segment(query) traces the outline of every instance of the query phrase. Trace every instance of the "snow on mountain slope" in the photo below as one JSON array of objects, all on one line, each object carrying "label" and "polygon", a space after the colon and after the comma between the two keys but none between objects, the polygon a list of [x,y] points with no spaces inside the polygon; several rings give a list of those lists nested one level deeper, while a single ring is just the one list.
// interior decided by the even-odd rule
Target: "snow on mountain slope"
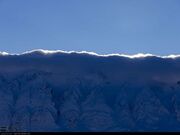
[{"label": "snow on mountain slope", "polygon": [[36,52],[32,52],[21,55],[6,55],[0,56],[0,127],[7,127],[8,131],[96,131],[180,131],[180,59],[163,58],[152,56],[142,57],[133,59],[120,56],[115,56],[101,57],[84,53],[68,53],[44,54]]}]

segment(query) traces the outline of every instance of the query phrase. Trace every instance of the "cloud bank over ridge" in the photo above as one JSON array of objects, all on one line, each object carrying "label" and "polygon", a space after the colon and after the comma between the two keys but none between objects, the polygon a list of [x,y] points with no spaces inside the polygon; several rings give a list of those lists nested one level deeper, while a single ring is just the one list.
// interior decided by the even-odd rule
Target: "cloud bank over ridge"
[{"label": "cloud bank over ridge", "polygon": [[36,49],[34,50],[28,51],[18,54],[14,53],[16,54],[11,54],[7,52],[0,52],[0,56],[15,55],[23,55],[37,53],[43,54],[45,55],[63,53],[68,54],[75,53],[80,54],[84,54],[98,56],[102,57],[117,56],[131,58],[137,58],[152,57],[166,58],[170,58],[174,59],[175,58],[179,58],[180,56],[179,54],[175,55],[176,54],[172,54],[165,56],[156,55],[148,53],[140,53],[131,55],[125,54],[117,54],[119,53],[111,54],[98,54],[94,52],[82,51],[71,51],[55,50],[48,50],[40,49]]}]

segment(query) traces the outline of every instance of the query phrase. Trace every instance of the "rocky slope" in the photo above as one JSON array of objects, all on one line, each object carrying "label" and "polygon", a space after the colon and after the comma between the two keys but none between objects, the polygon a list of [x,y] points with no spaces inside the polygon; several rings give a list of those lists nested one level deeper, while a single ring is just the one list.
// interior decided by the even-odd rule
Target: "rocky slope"
[{"label": "rocky slope", "polygon": [[[175,62],[167,60],[164,65],[164,60],[160,60],[156,58],[150,61],[148,59],[140,61],[136,60],[122,59],[118,64],[118,58],[103,58],[99,62],[99,58],[95,58],[91,56],[80,56],[76,59],[68,55],[65,62],[60,56],[53,57],[51,60],[46,56],[24,56],[23,58],[14,56],[9,58],[0,58],[1,70],[0,77],[0,129],[5,127],[9,131],[95,131],[180,131],[180,86],[179,77],[178,66]],[[165,69],[155,65],[160,61]],[[14,61],[21,61],[16,64]],[[13,58],[13,61],[8,60]],[[37,62],[39,58],[41,61]],[[8,63],[1,63],[3,61]],[[59,62],[59,66],[56,62]],[[143,70],[140,70],[143,66]],[[177,65],[174,67],[171,65]],[[79,59],[81,57],[84,59]]]}]

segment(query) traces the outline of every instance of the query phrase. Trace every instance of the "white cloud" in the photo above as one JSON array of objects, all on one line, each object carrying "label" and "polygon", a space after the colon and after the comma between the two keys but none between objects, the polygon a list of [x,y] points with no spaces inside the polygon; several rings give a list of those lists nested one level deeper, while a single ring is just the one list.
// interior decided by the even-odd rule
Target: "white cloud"
[{"label": "white cloud", "polygon": [[0,56],[9,55],[7,52],[0,52]]},{"label": "white cloud", "polygon": [[62,53],[69,54],[74,53],[81,54],[85,54],[97,56],[103,57],[116,56],[131,58],[131,59],[136,58],[142,58],[146,57],[153,56],[161,58],[173,58],[171,59],[179,58],[180,56],[180,55],[175,55],[173,54],[165,56],[156,55],[148,53],[144,54],[145,53],[140,53],[132,55],[124,54],[117,54],[119,53],[113,54],[98,54],[94,52],[82,51],[71,51],[55,50],[49,50],[37,49],[35,50],[28,51],[18,54],[12,54],[5,52],[0,52],[0,55],[4,55],[2,56],[9,55],[20,55],[31,54],[37,52],[39,52],[45,55],[53,54]]}]

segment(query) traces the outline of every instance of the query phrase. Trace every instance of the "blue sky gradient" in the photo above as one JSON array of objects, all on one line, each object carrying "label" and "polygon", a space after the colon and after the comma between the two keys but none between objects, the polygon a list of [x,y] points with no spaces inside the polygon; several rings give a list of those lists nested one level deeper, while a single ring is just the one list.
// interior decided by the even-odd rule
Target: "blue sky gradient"
[{"label": "blue sky gradient", "polygon": [[131,54],[140,53],[150,53],[159,55],[180,54],[180,0],[0,0],[0,51],[5,51],[11,53],[20,53],[29,50],[41,48],[41,49],[60,50],[64,50],[69,51],[73,50],[78,51],[92,51],[100,54],[117,53]]}]

